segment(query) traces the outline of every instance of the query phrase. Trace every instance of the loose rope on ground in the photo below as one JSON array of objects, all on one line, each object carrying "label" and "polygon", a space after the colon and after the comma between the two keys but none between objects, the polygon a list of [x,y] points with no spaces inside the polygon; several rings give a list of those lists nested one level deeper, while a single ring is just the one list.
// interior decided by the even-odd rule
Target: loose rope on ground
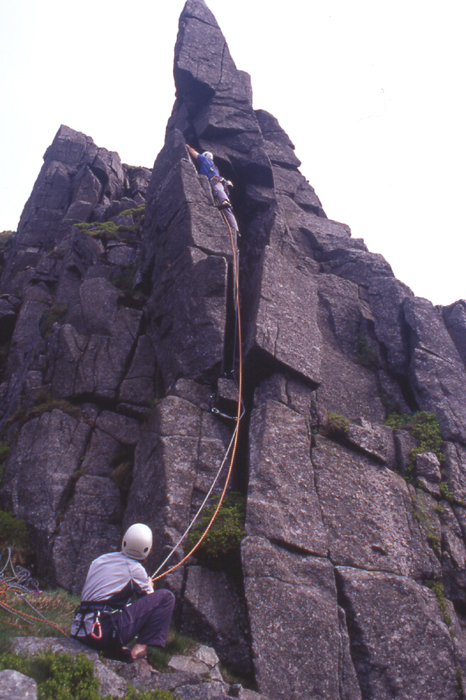
[{"label": "loose rope on ground", "polygon": [[[23,566],[14,566],[11,556],[11,547],[6,550],[2,551],[0,555],[0,562],[7,551],[7,560],[0,572],[0,608],[33,624],[37,623],[46,624],[59,632],[66,637],[68,636],[59,625],[49,621],[41,612],[36,609],[26,597],[26,595],[40,592],[38,583]],[[17,596],[36,613],[36,617],[20,611],[6,603],[8,592]],[[11,568],[12,576],[7,575],[8,566]],[[21,626],[5,621],[9,625],[17,627]]]}]

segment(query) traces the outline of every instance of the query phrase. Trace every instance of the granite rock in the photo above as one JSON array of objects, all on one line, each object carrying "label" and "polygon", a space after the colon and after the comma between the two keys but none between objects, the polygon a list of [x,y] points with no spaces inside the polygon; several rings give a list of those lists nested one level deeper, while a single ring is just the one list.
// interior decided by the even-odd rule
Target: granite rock
[{"label": "granite rock", "polygon": [[0,698],[3,700],[37,700],[37,684],[33,679],[23,675],[17,671],[11,670],[0,671]]},{"label": "granite rock", "polygon": [[[423,700],[428,697],[456,698],[458,694],[455,673],[458,664],[455,647],[447,625],[443,619],[435,594],[429,589],[407,578],[376,571],[370,572],[347,567],[337,567],[337,577],[347,611],[352,641],[352,655],[363,697],[392,698],[397,697]],[[377,606],[373,605],[374,593],[377,597]]]}]

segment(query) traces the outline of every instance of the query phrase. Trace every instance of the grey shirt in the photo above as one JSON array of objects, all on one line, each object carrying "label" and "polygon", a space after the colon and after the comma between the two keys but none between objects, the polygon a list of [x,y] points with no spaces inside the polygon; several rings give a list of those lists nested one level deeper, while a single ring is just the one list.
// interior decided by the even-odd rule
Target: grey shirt
[{"label": "grey shirt", "polygon": [[85,602],[111,600],[116,601],[122,597],[130,598],[134,592],[139,595],[153,593],[153,586],[151,580],[141,563],[135,559],[131,559],[121,552],[115,552],[100,556],[91,563],[81,595],[81,600]]}]

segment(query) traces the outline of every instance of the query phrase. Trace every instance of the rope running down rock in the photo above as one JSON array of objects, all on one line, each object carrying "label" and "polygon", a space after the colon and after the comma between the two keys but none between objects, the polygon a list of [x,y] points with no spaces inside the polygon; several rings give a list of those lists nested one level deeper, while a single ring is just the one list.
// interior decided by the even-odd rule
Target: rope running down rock
[{"label": "rope running down rock", "polygon": [[[239,277],[236,240],[232,230],[223,210],[220,210],[223,217],[228,227],[233,255],[233,264],[234,284],[236,303],[236,321],[238,336],[238,397],[236,421],[236,427],[219,471],[207,496],[198,512],[191,522],[188,528],[162,564],[152,577],[152,581],[154,582],[173,572],[183,564],[199,547],[212,526],[222,505],[230,480],[237,448],[240,421],[242,416],[242,395],[243,373],[242,342],[241,320],[239,286]],[[230,462],[225,483],[219,500],[215,510],[203,534],[194,547],[175,565],[170,568],[162,574],[158,573],[171,556],[173,555],[187,534],[194,524],[199,514],[207,500],[219,476],[227,457],[232,446]]]}]

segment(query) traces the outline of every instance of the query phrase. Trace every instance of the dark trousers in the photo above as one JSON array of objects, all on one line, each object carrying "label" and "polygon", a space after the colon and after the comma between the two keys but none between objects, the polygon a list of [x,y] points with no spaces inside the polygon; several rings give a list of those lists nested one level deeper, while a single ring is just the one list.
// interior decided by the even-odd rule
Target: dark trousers
[{"label": "dark trousers", "polygon": [[119,613],[115,615],[115,626],[122,645],[126,645],[132,639],[137,636],[137,644],[165,647],[169,627],[175,603],[175,596],[169,590],[161,589],[144,596],[125,608]]},{"label": "dark trousers", "polygon": [[[214,196],[219,205],[225,202],[230,202],[229,197],[222,182],[215,179],[210,180],[211,185]],[[225,216],[232,231],[238,231],[238,225],[235,217],[233,213],[231,208],[227,208],[222,210]]]},{"label": "dark trousers", "polygon": [[139,644],[164,647],[165,646],[176,597],[169,590],[161,589],[144,596],[117,612],[111,613],[102,613],[99,618],[100,632],[97,636],[88,635],[75,638],[82,643],[95,649],[113,653],[117,653],[136,636]]}]

